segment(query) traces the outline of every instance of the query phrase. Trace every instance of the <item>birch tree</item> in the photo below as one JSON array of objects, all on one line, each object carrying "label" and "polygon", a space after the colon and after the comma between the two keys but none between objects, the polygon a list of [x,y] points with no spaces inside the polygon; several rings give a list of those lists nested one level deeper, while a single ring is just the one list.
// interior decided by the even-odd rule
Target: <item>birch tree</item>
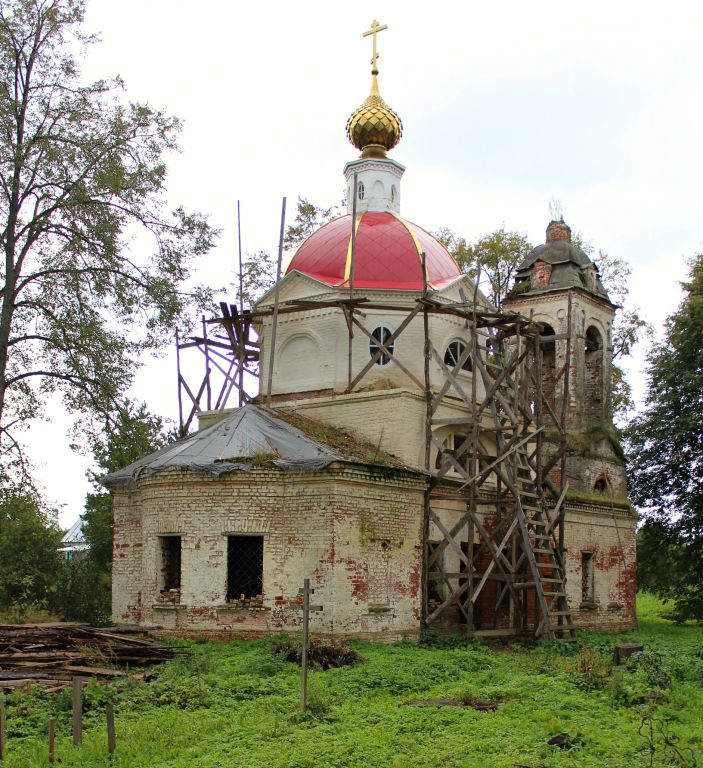
[{"label": "birch tree", "polygon": [[128,102],[120,78],[83,83],[77,60],[96,39],[83,34],[84,0],[0,0],[0,367],[0,450],[5,454],[20,447],[16,429],[42,413],[42,404],[50,393],[60,391],[67,411],[108,414],[130,383],[141,352],[171,340],[170,329],[187,308],[208,298],[203,288],[185,293],[182,286],[189,276],[190,259],[209,250],[215,234],[202,217],[179,208],[169,212],[165,206],[166,153],[177,148],[178,119],[148,105]]}]

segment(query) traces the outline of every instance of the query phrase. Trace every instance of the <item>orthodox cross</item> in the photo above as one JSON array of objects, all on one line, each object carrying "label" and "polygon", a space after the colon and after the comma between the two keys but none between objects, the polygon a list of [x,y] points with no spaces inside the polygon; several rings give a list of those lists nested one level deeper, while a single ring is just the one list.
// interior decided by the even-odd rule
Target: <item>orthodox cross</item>
[{"label": "orthodox cross", "polygon": [[305,578],[303,587],[298,590],[298,595],[302,597],[302,603],[298,603],[290,607],[302,610],[303,618],[302,654],[301,663],[301,711],[305,712],[307,708],[307,689],[308,667],[309,625],[309,615],[311,611],[319,612],[323,610],[323,605],[310,605],[310,597],[314,593],[314,589],[310,587],[310,578]]},{"label": "orthodox cross", "polygon": [[371,29],[361,34],[365,37],[373,34],[373,54],[371,62],[372,64],[372,74],[378,74],[377,63],[378,56],[377,49],[377,33],[384,30],[388,29],[388,25],[380,25],[378,21],[374,20],[371,24]]}]

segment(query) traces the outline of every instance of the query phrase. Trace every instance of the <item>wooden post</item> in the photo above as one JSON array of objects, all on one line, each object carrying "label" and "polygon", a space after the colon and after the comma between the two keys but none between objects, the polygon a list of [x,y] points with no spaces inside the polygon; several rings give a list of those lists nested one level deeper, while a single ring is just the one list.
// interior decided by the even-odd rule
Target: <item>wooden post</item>
[{"label": "wooden post", "polygon": [[[561,422],[561,438],[560,442],[561,458],[561,475],[560,490],[565,488],[566,478],[567,421],[568,414],[570,379],[570,370],[572,350],[572,335],[573,331],[572,316],[572,290],[568,292],[567,319],[567,334],[565,360],[564,387],[564,395],[562,403]],[[564,561],[564,533],[565,505],[559,515],[558,542],[558,550],[562,564]]]},{"label": "wooden post", "polygon": [[208,412],[212,409],[211,396],[211,388],[210,373],[211,373],[209,352],[206,320],[204,315],[201,316],[202,323],[203,343],[205,363],[206,400]]},{"label": "wooden post", "polygon": [[307,708],[307,687],[308,665],[308,646],[309,624],[309,608],[310,582],[309,578],[305,578],[303,590],[303,628],[302,647],[301,670],[301,711],[305,712]]},{"label": "wooden post", "polygon": [[4,700],[4,696],[0,695],[0,761],[4,760],[5,746],[5,719]]},{"label": "wooden post", "polygon": [[55,720],[53,717],[49,719],[49,763],[54,765],[55,761]]},{"label": "wooden post", "polygon": [[424,495],[422,537],[422,549],[421,553],[422,561],[421,582],[422,594],[421,623],[424,628],[429,612],[429,605],[428,601],[429,591],[429,544],[432,480],[430,473],[430,463],[432,436],[432,395],[430,369],[430,347],[429,320],[427,300],[428,292],[426,254],[423,250],[421,254],[421,263],[423,284],[422,297],[424,301],[422,306],[423,318],[423,362],[425,405],[425,423],[424,470],[428,474],[427,485]]},{"label": "wooden post", "polygon": [[279,309],[279,295],[283,248],[283,244],[285,229],[286,197],[282,198],[282,206],[281,219],[276,278],[273,313],[272,318],[271,343],[269,359],[269,366],[267,380],[267,407],[271,407],[271,395],[273,370],[275,355],[275,347],[278,315]]},{"label": "wooden post", "polygon": [[353,363],[353,311],[354,285],[355,251],[357,209],[358,181],[358,175],[355,171],[353,179],[352,223],[351,238],[351,252],[349,282],[349,294],[350,302],[349,309],[348,362],[348,391],[351,391]]},{"label": "wooden post", "polygon": [[303,603],[293,606],[297,609],[302,609],[303,634],[302,639],[301,670],[301,711],[305,712],[307,708],[307,688],[308,666],[309,626],[309,615],[311,611],[322,611],[323,607],[320,605],[310,605],[310,595],[315,591],[310,586],[310,578],[305,578],[303,587],[298,590],[298,594],[303,597]]},{"label": "wooden post", "polygon": [[175,333],[176,343],[176,356],[178,388],[179,427],[179,437],[184,437],[185,435],[183,416],[182,387],[182,381],[180,361],[180,342],[178,330],[177,328]]},{"label": "wooden post", "polygon": [[72,729],[73,745],[76,746],[82,744],[82,695],[83,679],[78,676],[74,676],[72,682]]},{"label": "wooden post", "polygon": [[114,715],[114,708],[112,702],[108,701],[106,705],[107,732],[108,746],[108,752],[111,759],[115,751],[116,745]]},{"label": "wooden post", "polygon": [[[237,204],[237,222],[238,244],[239,272],[239,312],[240,318],[243,314],[244,304],[243,289],[244,291],[243,278],[243,263],[241,237],[241,225],[240,202],[238,199]],[[243,407],[244,401],[243,377],[244,371],[244,365],[243,360],[239,360],[238,386],[239,392],[239,407]]]}]

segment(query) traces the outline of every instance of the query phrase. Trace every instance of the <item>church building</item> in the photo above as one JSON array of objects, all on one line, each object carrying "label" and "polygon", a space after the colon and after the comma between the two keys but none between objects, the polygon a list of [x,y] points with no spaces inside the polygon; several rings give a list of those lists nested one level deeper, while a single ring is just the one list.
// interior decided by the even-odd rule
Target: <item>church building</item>
[{"label": "church building", "polygon": [[[545,241],[520,265],[514,287],[501,308],[493,306],[435,236],[401,216],[401,182],[405,167],[387,155],[402,138],[402,121],[379,95],[375,23],[370,95],[348,120],[347,135],[361,155],[345,164],[348,213],[325,224],[300,245],[280,281],[241,317],[222,316],[218,341],[199,340],[220,350],[227,346],[236,371],[253,359],[259,371],[259,389],[238,408],[224,408],[225,399],[208,409],[193,395],[199,430],[103,479],[114,495],[113,619],[117,622],[238,637],[300,629],[300,586],[309,577],[319,609],[310,618],[314,634],[390,641],[418,638],[424,629],[478,636],[573,637],[578,628],[621,629],[635,625],[635,514],[627,499],[623,457],[612,421],[612,322],[616,310],[599,280],[597,268],[574,241],[564,220],[549,222]],[[228,372],[229,389],[243,380]]]}]

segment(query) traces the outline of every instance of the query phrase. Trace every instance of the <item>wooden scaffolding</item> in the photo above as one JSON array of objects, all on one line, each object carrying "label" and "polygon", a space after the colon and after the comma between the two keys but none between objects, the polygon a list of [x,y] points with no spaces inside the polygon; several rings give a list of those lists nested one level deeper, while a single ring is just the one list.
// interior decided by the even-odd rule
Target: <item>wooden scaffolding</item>
[{"label": "wooden scaffolding", "polygon": [[[428,475],[424,517],[423,624],[429,628],[462,629],[467,635],[524,636],[571,639],[576,635],[567,600],[563,534],[564,521],[566,433],[565,428],[571,349],[570,331],[559,336],[543,336],[541,325],[517,314],[479,310],[477,296],[454,303],[439,300],[426,286],[421,295],[410,298],[405,306],[378,303],[351,291],[348,298],[322,301],[302,300],[274,304],[274,308],[241,312],[234,305],[220,304],[222,316],[202,323],[203,333],[178,343],[178,376],[181,433],[186,434],[198,411],[226,408],[236,391],[240,406],[254,398],[248,392],[258,372],[259,346],[251,337],[252,323],[269,318],[274,325],[280,315],[319,308],[337,308],[345,318],[349,334],[348,392],[355,391],[382,355],[399,366],[424,393],[426,404],[425,469]],[[375,352],[355,371],[352,364],[351,341],[356,331],[372,337],[356,315],[360,309],[390,311],[397,319],[396,330],[385,340],[374,339]],[[447,314],[462,321],[469,341],[451,365],[431,338],[429,317]],[[416,318],[424,325],[424,381],[420,381],[396,355],[396,340]],[[181,369],[180,354],[187,349],[198,349],[204,360],[204,375],[190,387]],[[542,370],[544,349],[558,339],[565,341],[560,368],[552,373],[545,397]],[[440,405],[449,400],[464,405],[465,416],[448,419],[440,415]],[[430,363],[442,369],[442,386],[431,386]],[[442,439],[448,425],[461,437],[459,444]],[[469,357],[473,374],[468,380],[458,375]],[[557,483],[550,479],[550,470],[560,465]],[[454,511],[449,524],[445,511],[448,503]],[[275,344],[268,365],[273,369]],[[545,435],[549,435],[549,450],[545,450]]]}]

